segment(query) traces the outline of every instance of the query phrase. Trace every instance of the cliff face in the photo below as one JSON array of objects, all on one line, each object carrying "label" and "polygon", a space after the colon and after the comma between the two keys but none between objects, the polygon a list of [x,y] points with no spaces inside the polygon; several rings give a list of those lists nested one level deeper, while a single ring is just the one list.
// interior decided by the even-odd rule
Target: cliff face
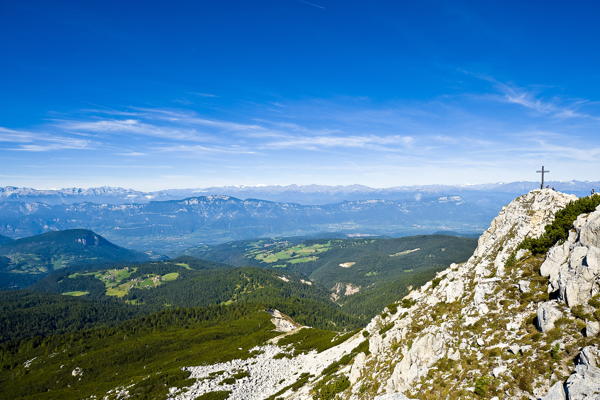
[{"label": "cliff face", "polygon": [[[262,350],[270,356],[245,360],[252,370],[247,381],[227,387],[211,384],[205,379],[194,395],[212,390],[231,390],[231,398],[335,399],[506,399],[600,399],[600,389],[600,209],[577,219],[567,241],[552,248],[547,255],[536,256],[517,248],[524,238],[540,236],[555,214],[576,197],[545,189],[533,191],[516,199],[502,210],[479,240],[477,250],[465,264],[451,266],[421,288],[414,290],[402,300],[389,306],[362,331],[343,343],[318,354],[313,352],[299,357],[281,358],[276,354],[287,351],[274,345]],[[197,379],[207,376],[213,367],[191,369]],[[183,393],[177,398],[189,398]]]}]

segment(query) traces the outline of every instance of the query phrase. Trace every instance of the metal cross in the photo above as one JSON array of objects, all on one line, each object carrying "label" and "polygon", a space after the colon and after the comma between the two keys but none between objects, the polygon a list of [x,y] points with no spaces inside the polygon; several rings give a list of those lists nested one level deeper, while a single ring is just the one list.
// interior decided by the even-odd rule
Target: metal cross
[{"label": "metal cross", "polygon": [[544,180],[545,174],[550,172],[549,170],[545,170],[543,165],[542,168],[542,169],[535,172],[540,173],[541,173],[541,184],[540,188],[543,189],[544,187]]}]

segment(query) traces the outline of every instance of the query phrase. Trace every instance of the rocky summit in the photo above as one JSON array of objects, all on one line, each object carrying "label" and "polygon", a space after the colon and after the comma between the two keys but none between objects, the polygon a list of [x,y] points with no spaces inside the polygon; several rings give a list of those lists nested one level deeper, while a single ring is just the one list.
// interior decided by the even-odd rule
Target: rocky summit
[{"label": "rocky summit", "polygon": [[[228,391],[230,399],[369,399],[386,400],[425,399],[518,399],[570,400],[600,399],[600,207],[593,212],[579,215],[569,232],[567,240],[557,242],[546,254],[536,254],[522,247],[523,240],[541,236],[557,213],[577,197],[549,189],[533,191],[514,200],[501,211],[478,241],[478,247],[466,263],[452,265],[423,286],[410,292],[406,297],[388,306],[363,329],[339,344],[323,351],[296,355],[289,346],[279,345],[277,337],[268,345],[255,348],[248,358],[220,364],[188,367],[196,383],[187,388],[170,390],[170,399],[190,400],[211,392]],[[285,331],[279,338],[291,334]]]}]

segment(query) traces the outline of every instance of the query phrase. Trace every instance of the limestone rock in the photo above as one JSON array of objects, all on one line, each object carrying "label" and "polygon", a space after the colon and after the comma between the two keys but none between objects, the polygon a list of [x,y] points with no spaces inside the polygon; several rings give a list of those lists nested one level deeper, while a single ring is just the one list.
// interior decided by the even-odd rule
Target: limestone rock
[{"label": "limestone rock", "polygon": [[518,283],[519,289],[522,293],[526,293],[529,292],[530,288],[530,281],[524,280],[520,280]]},{"label": "limestone rock", "polygon": [[556,301],[548,301],[543,303],[538,307],[537,314],[537,323],[538,327],[542,332],[546,332],[554,328],[555,323],[562,315],[562,313],[558,307]]},{"label": "limestone rock", "polygon": [[555,280],[558,275],[559,270],[561,266],[567,261],[569,253],[569,242],[565,242],[564,244],[557,246],[552,247],[548,253],[545,260],[541,266],[540,273],[542,276],[549,277],[551,281]]},{"label": "limestone rock", "polygon": [[390,381],[391,386],[396,391],[404,391],[410,388],[411,383],[423,376],[428,372],[430,366],[444,356],[446,352],[445,339],[441,334],[436,334],[428,333],[416,340],[400,362],[396,366],[392,374]]},{"label": "limestone rock", "polygon": [[412,400],[407,397],[401,393],[390,393],[392,394],[387,394],[376,396],[374,400]]},{"label": "limestone rock", "polygon": [[492,375],[497,378],[502,374],[506,372],[507,371],[507,367],[504,365],[496,367],[492,371]]},{"label": "limestone rock", "polygon": [[539,400],[566,400],[566,395],[563,382],[556,382],[548,391],[546,395]]},{"label": "limestone rock", "polygon": [[520,260],[526,256],[530,254],[530,251],[525,249],[519,249],[516,254],[515,258],[518,260]]},{"label": "limestone rock", "polygon": [[269,312],[272,316],[271,322],[274,324],[276,331],[281,332],[290,332],[296,330],[302,326],[295,322],[288,316],[275,309]]},{"label": "limestone rock", "polygon": [[580,236],[580,240],[583,245],[592,247],[600,248],[600,206],[596,212],[590,214],[585,226],[581,229]]},{"label": "limestone rock", "polygon": [[599,262],[600,256],[600,249],[594,247],[590,248],[576,244],[571,251],[568,264],[563,264],[559,270],[558,279],[558,287],[561,299],[565,301],[570,308],[580,304],[586,304],[589,299],[599,290],[600,268]]},{"label": "limestone rock", "polygon": [[579,363],[586,366],[600,367],[600,350],[598,347],[590,346],[585,346],[582,350],[579,356]]},{"label": "limestone rock", "polygon": [[586,337],[592,337],[597,336],[600,332],[600,322],[596,321],[593,321],[589,320],[591,321],[586,321],[585,333]]},{"label": "limestone rock", "polygon": [[463,296],[464,292],[464,282],[461,280],[454,280],[448,284],[445,288],[444,292],[445,296],[445,303],[451,303],[459,299]]},{"label": "limestone rock", "polygon": [[355,358],[352,366],[350,371],[349,380],[352,385],[357,381],[360,376],[365,363],[366,357],[365,353],[360,352]]}]

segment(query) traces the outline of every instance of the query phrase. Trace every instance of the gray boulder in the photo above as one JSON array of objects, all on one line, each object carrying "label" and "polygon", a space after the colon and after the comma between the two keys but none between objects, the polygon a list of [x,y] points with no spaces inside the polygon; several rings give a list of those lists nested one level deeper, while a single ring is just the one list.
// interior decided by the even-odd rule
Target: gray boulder
[{"label": "gray boulder", "polygon": [[557,320],[562,317],[562,313],[559,309],[556,301],[546,301],[548,302],[541,303],[537,311],[537,323],[538,327],[542,332],[546,332],[554,328],[554,325]]},{"label": "gray boulder", "polygon": [[377,396],[374,400],[411,400],[403,394],[401,393],[389,393],[391,394],[386,394]]},{"label": "gray boulder", "polygon": [[595,211],[588,216],[587,223],[582,228],[580,235],[580,242],[586,246],[591,246],[595,247],[600,248],[600,211]]},{"label": "gray boulder", "polygon": [[541,400],[566,400],[566,395],[563,382],[556,382],[548,391],[545,396],[540,399]]},{"label": "gray boulder", "polygon": [[596,400],[600,399],[600,368],[598,368],[600,361],[600,351],[597,347],[587,346],[581,351],[578,362],[575,368],[575,372],[567,380],[565,386],[568,400]]}]

